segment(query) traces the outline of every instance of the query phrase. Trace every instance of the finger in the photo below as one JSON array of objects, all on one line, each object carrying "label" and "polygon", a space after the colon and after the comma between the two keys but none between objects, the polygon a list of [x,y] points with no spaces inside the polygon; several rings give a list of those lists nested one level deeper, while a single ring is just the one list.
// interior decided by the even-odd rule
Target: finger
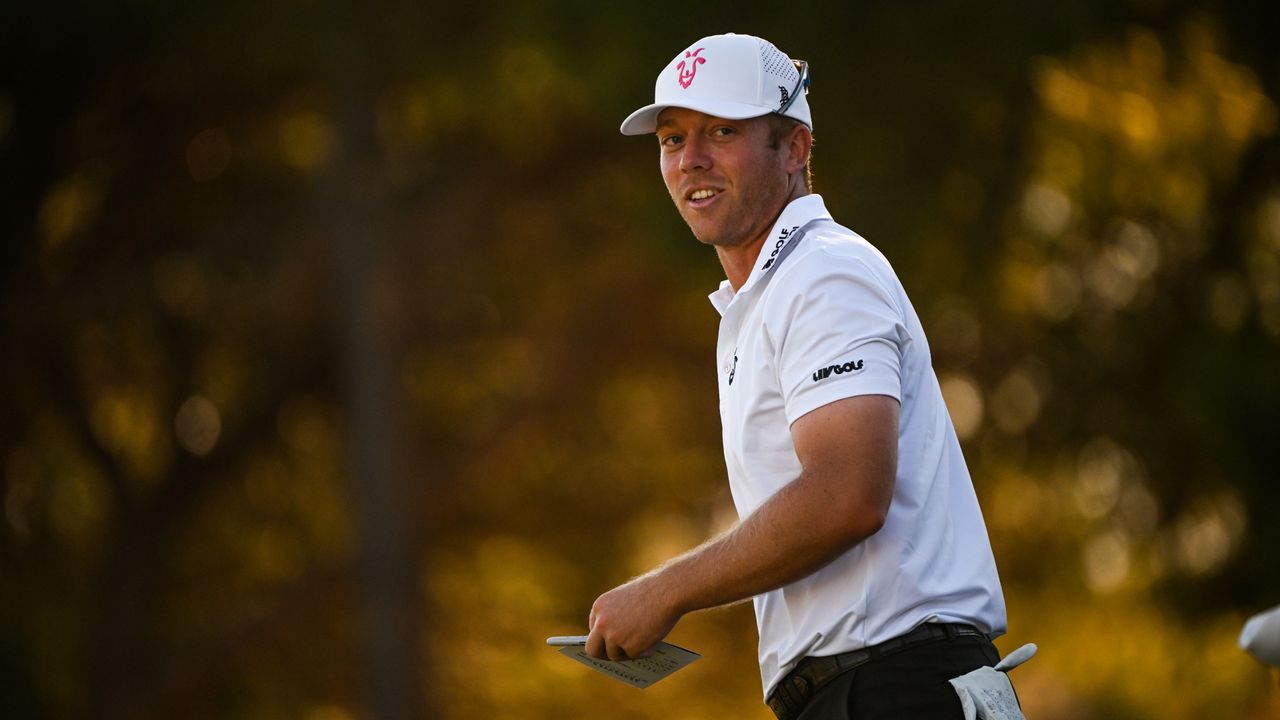
[{"label": "finger", "polygon": [[624,661],[629,659],[627,654],[623,648],[617,645],[607,644],[608,656],[609,659],[615,661]]},{"label": "finger", "polygon": [[601,634],[594,629],[589,634],[584,650],[589,656],[601,659],[607,658],[605,643]]},{"label": "finger", "polygon": [[654,646],[635,656],[637,660],[651,657],[656,654],[657,650],[657,645],[655,644]]}]

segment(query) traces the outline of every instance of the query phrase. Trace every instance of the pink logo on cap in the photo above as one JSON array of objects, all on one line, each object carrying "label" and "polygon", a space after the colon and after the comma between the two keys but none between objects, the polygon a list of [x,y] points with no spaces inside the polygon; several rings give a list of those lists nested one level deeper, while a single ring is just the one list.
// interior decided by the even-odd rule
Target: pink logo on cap
[{"label": "pink logo on cap", "polygon": [[700,57],[697,55],[705,49],[699,47],[696,51],[685,51],[685,59],[681,60],[677,66],[678,74],[678,80],[681,86],[687,89],[692,83],[696,73],[697,66],[706,62],[705,58]]}]

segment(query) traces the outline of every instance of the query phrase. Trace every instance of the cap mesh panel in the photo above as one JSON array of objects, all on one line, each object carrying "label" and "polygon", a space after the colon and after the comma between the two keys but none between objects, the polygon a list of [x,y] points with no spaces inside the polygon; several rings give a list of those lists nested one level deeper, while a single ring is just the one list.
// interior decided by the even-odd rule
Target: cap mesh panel
[{"label": "cap mesh panel", "polygon": [[[775,46],[767,41],[762,43],[760,47],[762,64],[766,72],[793,86],[798,78],[798,72],[793,63]],[[789,92],[791,87],[787,86]]]}]

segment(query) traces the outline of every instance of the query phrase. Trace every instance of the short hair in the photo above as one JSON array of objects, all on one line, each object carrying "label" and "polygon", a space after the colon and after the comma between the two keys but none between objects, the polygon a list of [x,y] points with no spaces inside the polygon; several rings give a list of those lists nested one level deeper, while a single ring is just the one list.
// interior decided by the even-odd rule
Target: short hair
[{"label": "short hair", "polygon": [[[804,123],[793,118],[776,113],[771,113],[766,116],[769,125],[768,144],[771,149],[778,149],[784,136],[788,134],[795,126]],[[808,191],[813,193],[812,166],[812,147],[806,160],[805,175],[805,184]]]}]

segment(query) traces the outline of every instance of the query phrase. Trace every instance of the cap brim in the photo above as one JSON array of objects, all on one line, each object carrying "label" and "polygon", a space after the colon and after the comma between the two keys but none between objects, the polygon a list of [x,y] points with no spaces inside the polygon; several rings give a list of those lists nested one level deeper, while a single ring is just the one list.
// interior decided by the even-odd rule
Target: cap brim
[{"label": "cap brim", "polygon": [[637,135],[650,134],[656,132],[657,120],[660,113],[667,108],[676,107],[698,111],[717,117],[738,120],[762,116],[773,112],[771,108],[750,104],[704,98],[687,102],[670,102],[648,105],[637,110],[627,117],[620,126],[621,133],[625,135]]}]

